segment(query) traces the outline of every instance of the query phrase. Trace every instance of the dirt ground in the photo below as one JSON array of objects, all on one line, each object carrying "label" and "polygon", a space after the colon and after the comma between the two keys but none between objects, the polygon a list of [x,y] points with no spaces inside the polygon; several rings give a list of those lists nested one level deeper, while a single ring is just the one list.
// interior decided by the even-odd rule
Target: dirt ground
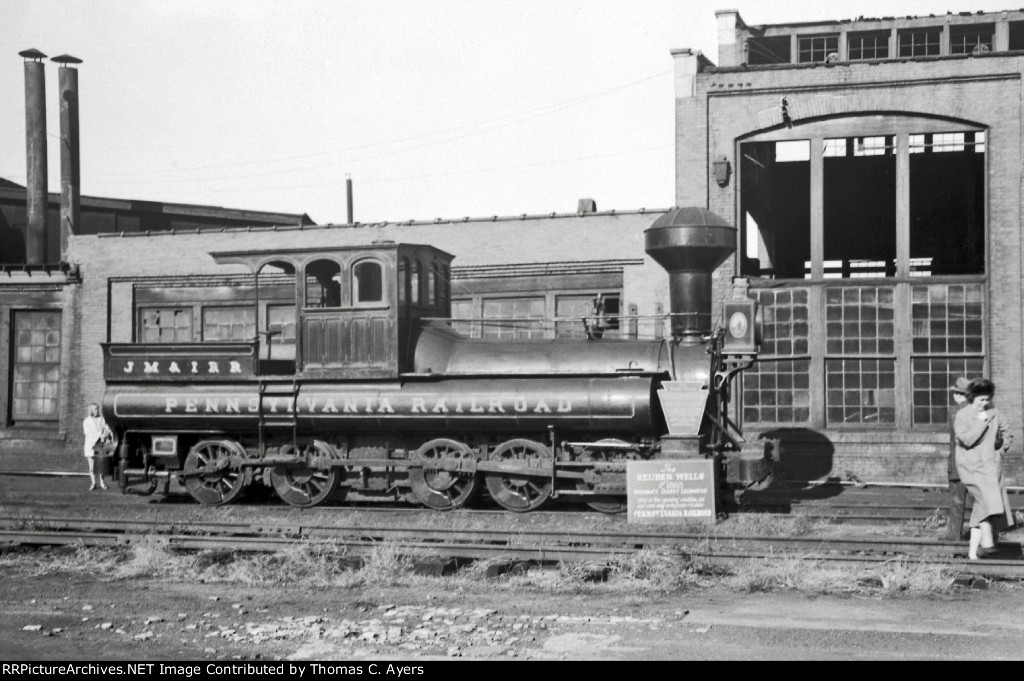
[{"label": "dirt ground", "polygon": [[[505,577],[478,581],[423,577],[401,587],[304,588],[252,587],[223,582],[176,581],[145,576],[114,580],[77,571],[50,573],[23,567],[4,569],[0,585],[0,659],[7,661],[102,661],[285,660],[370,662],[464,660],[885,660],[1024,659],[1024,587],[992,582],[987,589],[958,588],[926,597],[865,595],[836,597],[813,596],[797,591],[745,592],[710,586],[665,592],[563,589],[540,573],[521,585]],[[32,478],[0,476],[0,513],[12,516],[50,514],[82,517],[94,513],[139,519],[251,519],[252,514],[308,523],[353,522],[357,513],[339,509],[295,509],[253,506],[207,509],[177,499],[87,492],[85,478]],[[594,527],[614,527],[622,518],[601,517]],[[529,528],[538,516],[515,517]]]},{"label": "dirt ground", "polygon": [[538,587],[514,591],[458,587],[441,578],[426,580],[415,587],[331,590],[261,589],[215,584],[175,584],[160,580],[107,581],[64,575],[6,574],[0,585],[0,659],[24,661],[160,661],[215,660],[397,661],[412,660],[904,660],[1019,659],[1024,658],[1024,590],[995,585],[989,590],[965,589],[952,596],[921,598],[810,597],[797,593],[742,593],[700,588],[670,595],[618,594],[561,594]]}]

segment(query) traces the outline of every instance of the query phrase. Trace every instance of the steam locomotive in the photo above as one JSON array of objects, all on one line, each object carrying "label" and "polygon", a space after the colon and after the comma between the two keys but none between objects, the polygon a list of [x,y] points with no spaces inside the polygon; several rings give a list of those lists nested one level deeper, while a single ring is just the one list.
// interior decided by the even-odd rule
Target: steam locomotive
[{"label": "steam locomotive", "polygon": [[760,328],[756,304],[740,290],[723,303],[725,326],[711,328],[711,273],[734,249],[735,229],[707,210],[681,207],[659,217],[645,233],[647,253],[670,272],[671,337],[651,340],[602,338],[599,319],[584,339],[502,340],[468,338],[452,328],[447,274],[453,256],[431,246],[388,242],[325,249],[213,252],[215,262],[246,265],[257,278],[266,271],[295,274],[295,357],[271,359],[257,339],[244,343],[104,343],[105,391],[102,411],[118,435],[117,475],[121,488],[152,493],[175,477],[200,504],[229,504],[251,485],[262,481],[288,504],[307,508],[327,501],[404,500],[440,510],[463,507],[482,491],[503,508],[519,512],[534,510],[552,498],[573,497],[602,512],[625,510],[627,462],[660,458],[713,457],[719,464],[722,484],[757,482],[770,474],[770,453],[743,449],[737,419],[730,418],[730,390],[735,378],[755,361]]}]

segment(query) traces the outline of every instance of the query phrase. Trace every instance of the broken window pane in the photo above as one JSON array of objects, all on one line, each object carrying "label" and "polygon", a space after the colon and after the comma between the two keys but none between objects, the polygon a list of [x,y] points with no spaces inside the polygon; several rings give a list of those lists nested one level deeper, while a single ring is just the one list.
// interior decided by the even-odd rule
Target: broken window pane
[{"label": "broken window pane", "polygon": [[776,36],[778,37],[750,38],[746,41],[747,63],[751,65],[776,64],[791,63],[790,50],[790,36]]},{"label": "broken window pane", "polygon": [[805,265],[810,259],[810,142],[806,140],[777,142],[752,142],[741,145],[741,162],[743,241],[744,255],[741,270],[744,275],[778,278],[805,278]]},{"label": "broken window pane", "polygon": [[896,272],[896,161],[893,136],[830,138],[823,145],[823,225],[824,265],[826,278],[849,278],[894,276]]},{"label": "broken window pane", "polygon": [[920,276],[952,274],[979,274],[984,272],[984,211],[985,135],[979,132],[910,135],[910,166],[909,170],[910,206],[910,252],[913,274]]}]

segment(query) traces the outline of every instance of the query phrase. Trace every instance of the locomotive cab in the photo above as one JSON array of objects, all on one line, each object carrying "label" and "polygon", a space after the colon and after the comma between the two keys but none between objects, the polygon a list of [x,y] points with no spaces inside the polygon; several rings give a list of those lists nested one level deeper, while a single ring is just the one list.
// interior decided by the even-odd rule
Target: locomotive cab
[{"label": "locomotive cab", "polygon": [[215,252],[211,254],[217,263],[245,265],[256,277],[258,294],[260,273],[267,269],[275,269],[295,276],[295,336],[294,367],[268,357],[260,362],[259,374],[293,373],[299,378],[335,377],[341,371],[346,377],[372,379],[395,378],[412,368],[413,353],[423,318],[450,316],[450,266],[453,256],[432,246],[376,241],[369,246],[295,250],[272,253],[264,251]]}]

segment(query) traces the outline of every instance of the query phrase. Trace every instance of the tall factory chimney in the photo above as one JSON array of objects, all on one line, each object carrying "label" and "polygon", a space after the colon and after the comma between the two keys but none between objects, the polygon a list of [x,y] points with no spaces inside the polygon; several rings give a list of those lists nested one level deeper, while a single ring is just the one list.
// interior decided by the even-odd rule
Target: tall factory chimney
[{"label": "tall factory chimney", "polygon": [[60,213],[60,260],[64,260],[67,248],[68,236],[79,232],[80,196],[79,116],[78,79],[78,71],[75,65],[82,63],[81,59],[68,55],[61,55],[50,59],[61,65],[59,69],[60,118],[61,136],[61,190]]},{"label": "tall factory chimney", "polygon": [[35,49],[28,49],[18,53],[25,59],[24,67],[25,79],[27,171],[26,186],[27,220],[25,238],[25,262],[30,265],[46,263],[46,235],[48,192],[45,87],[44,59],[48,56]]},{"label": "tall factory chimney", "polygon": [[350,175],[346,175],[347,212],[347,224],[354,225],[353,198],[353,189],[352,180]]}]

